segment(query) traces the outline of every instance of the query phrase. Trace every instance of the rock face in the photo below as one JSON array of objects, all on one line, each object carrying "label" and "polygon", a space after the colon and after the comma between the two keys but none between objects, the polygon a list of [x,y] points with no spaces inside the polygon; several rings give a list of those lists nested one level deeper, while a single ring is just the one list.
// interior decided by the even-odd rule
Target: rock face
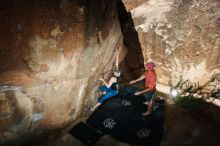
[{"label": "rock face", "polygon": [[144,67],[144,60],[142,52],[141,45],[139,41],[138,34],[135,28],[131,15],[131,13],[127,11],[124,5],[121,1],[118,1],[118,14],[122,32],[123,36],[124,44],[128,49],[127,53],[124,59],[124,62],[126,66],[126,69],[128,69],[123,72],[122,80],[124,77],[126,81],[129,80],[129,73],[132,77],[133,78],[138,78],[142,74]]},{"label": "rock face", "polygon": [[176,82],[182,76],[184,80],[188,79],[192,82],[198,82],[202,84],[208,81],[214,73],[220,72],[220,8],[220,2],[217,0],[212,0],[208,1],[204,0],[147,0],[137,1],[134,3],[128,0],[123,0],[127,9],[131,11],[132,17],[134,21],[135,27],[138,33],[145,62],[151,57],[157,66],[156,69],[158,76],[158,90],[166,92],[168,90],[164,90],[169,81]]},{"label": "rock face", "polygon": [[[1,42],[0,49],[0,129],[0,144],[6,145],[8,141],[19,139],[21,135],[26,135],[24,141],[28,138],[28,134],[36,131],[42,128],[59,128],[76,119],[82,112],[86,105],[92,104],[91,101],[95,101],[99,95],[98,88],[101,84],[98,80],[102,75],[109,76],[103,73],[109,71],[113,66],[115,59],[114,48],[119,47],[122,43],[122,36],[117,15],[117,0],[95,0],[86,2],[82,1],[57,0],[9,1],[3,0],[0,7],[1,12],[0,17],[0,38]],[[102,38],[102,43],[99,42]]]}]

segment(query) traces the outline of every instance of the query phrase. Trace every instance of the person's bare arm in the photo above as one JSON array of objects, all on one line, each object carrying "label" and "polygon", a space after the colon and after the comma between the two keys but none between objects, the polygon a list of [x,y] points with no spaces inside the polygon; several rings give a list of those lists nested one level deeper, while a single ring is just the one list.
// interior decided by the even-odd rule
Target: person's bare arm
[{"label": "person's bare arm", "polygon": [[103,42],[102,38],[102,34],[101,29],[98,33],[99,42],[102,43]]},{"label": "person's bare arm", "polygon": [[140,91],[137,92],[133,95],[140,95],[145,93],[151,90],[152,89],[148,88],[147,89]]},{"label": "person's bare arm", "polygon": [[144,75],[141,75],[138,79],[130,81],[130,84],[133,84],[142,80],[146,78],[145,77]]},{"label": "person's bare arm", "polygon": [[119,68],[119,55],[123,48],[123,46],[120,46],[120,47],[116,49],[116,61],[115,62],[116,68]]},{"label": "person's bare arm", "polygon": [[150,81],[152,83],[148,86],[150,87],[146,89],[141,91],[136,92],[135,95],[138,95],[143,94],[149,91],[153,90],[156,85],[156,80],[155,82],[152,78]]},{"label": "person's bare arm", "polygon": [[119,57],[119,50],[117,48],[116,53],[116,59],[115,63],[117,70],[119,67],[118,63]]},{"label": "person's bare arm", "polygon": [[113,85],[112,84],[116,82],[116,78],[115,77],[111,77],[111,78],[108,83],[103,79],[101,78],[100,80],[104,83],[107,88],[109,88]]}]

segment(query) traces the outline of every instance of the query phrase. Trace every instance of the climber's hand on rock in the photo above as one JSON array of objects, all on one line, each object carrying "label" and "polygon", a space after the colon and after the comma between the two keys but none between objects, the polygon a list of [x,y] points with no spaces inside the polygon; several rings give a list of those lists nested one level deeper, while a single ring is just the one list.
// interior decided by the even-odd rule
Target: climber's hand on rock
[{"label": "climber's hand on rock", "polygon": [[104,81],[104,79],[103,78],[99,78],[100,81]]}]

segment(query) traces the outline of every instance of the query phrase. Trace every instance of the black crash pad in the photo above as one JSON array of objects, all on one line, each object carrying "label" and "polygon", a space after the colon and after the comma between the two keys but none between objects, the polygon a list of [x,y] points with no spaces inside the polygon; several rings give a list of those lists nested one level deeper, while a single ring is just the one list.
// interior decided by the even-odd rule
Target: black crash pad
[{"label": "black crash pad", "polygon": [[83,143],[88,146],[93,146],[103,135],[103,134],[92,128],[85,123],[81,122],[79,123],[72,128],[69,132],[69,133],[75,137]]},{"label": "black crash pad", "polygon": [[133,96],[133,92],[137,91],[136,89],[132,89],[132,87],[128,87],[130,88],[125,88],[127,91],[122,92],[124,90],[120,90],[123,94],[119,94],[115,96],[104,102],[104,104],[99,107],[87,120],[87,124],[99,130],[105,134],[108,134],[120,140],[128,143],[133,144],[152,146],[159,146],[163,136],[164,117],[164,113],[165,109],[164,104],[160,103],[160,104],[155,103],[153,107],[153,111],[150,116],[143,116],[142,113],[146,112],[148,106],[142,103],[146,100],[143,96]]},{"label": "black crash pad", "polygon": [[148,106],[142,103],[145,102],[145,98],[142,96],[135,96],[132,94],[140,89],[129,86],[125,86],[119,90],[119,94],[105,101],[99,108],[94,111],[90,117],[86,120],[87,125],[84,123],[80,123],[71,129],[70,133],[77,138],[82,142],[88,146],[93,145],[98,141],[103,134],[107,134],[113,136],[119,140],[130,144],[134,144],[148,146],[159,146],[161,141],[163,137],[164,119],[164,115],[165,109],[164,103],[160,101],[160,103],[154,103],[153,110],[150,116],[143,116],[142,113],[146,112]]}]

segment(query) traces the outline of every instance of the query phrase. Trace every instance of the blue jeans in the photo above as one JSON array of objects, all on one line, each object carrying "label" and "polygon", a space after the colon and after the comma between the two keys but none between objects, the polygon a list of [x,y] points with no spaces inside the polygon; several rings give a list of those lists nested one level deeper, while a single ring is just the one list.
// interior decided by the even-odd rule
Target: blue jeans
[{"label": "blue jeans", "polygon": [[108,88],[105,86],[101,86],[100,89],[102,92],[106,92],[106,94],[102,95],[98,100],[98,102],[102,104],[105,100],[109,99],[109,98],[114,96],[117,95],[118,91],[116,90],[110,89],[112,88]]}]

